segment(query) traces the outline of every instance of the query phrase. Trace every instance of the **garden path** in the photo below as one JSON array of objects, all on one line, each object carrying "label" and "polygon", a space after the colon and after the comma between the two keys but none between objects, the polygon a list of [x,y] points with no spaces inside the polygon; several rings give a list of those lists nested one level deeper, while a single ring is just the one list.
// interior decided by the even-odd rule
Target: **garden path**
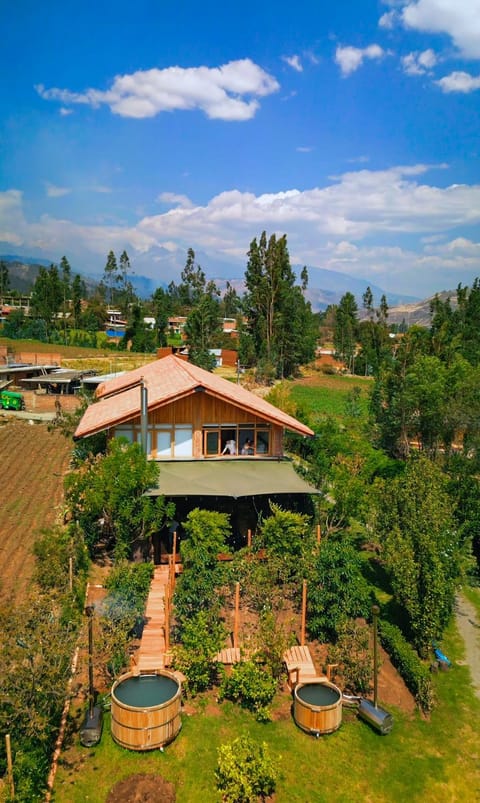
[{"label": "garden path", "polygon": [[145,613],[145,624],[134,670],[139,672],[152,671],[164,668],[166,647],[165,640],[165,596],[169,581],[169,566],[156,566],[154,572],[147,601]]},{"label": "garden path", "polygon": [[472,681],[476,696],[480,698],[480,626],[475,607],[460,593],[456,596],[455,613],[457,626],[465,644],[466,662],[470,670]]}]

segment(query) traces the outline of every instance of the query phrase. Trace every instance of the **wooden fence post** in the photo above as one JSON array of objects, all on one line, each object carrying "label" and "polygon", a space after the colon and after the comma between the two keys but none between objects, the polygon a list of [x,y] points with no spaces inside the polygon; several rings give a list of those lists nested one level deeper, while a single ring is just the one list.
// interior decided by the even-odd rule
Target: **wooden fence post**
[{"label": "wooden fence post", "polygon": [[303,581],[302,596],[302,607],[301,630],[301,639],[300,641],[302,647],[305,643],[306,621],[306,613],[307,591],[307,581],[305,580]]},{"label": "wooden fence post", "polygon": [[238,626],[239,614],[240,592],[240,583],[236,581],[235,588],[235,604],[234,619],[233,642],[233,647],[236,648],[238,647]]},{"label": "wooden fence post", "polygon": [[11,747],[10,734],[6,734],[5,737],[6,748],[7,764],[7,772],[10,789],[10,794],[13,801],[15,794],[14,782],[13,773],[13,765],[12,760]]}]

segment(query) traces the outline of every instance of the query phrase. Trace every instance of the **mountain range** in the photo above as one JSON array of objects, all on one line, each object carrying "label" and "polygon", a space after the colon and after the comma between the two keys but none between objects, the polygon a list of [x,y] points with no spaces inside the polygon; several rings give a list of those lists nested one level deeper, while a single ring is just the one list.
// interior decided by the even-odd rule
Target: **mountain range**
[{"label": "mountain range", "polygon": [[[374,304],[378,304],[384,292],[389,305],[389,322],[400,324],[403,320],[409,325],[416,324],[428,327],[430,320],[430,298],[421,300],[412,296],[401,296],[397,294],[388,294],[381,288],[366,281],[346,274],[319,268],[310,268],[309,273],[309,284],[307,295],[315,312],[323,310],[329,305],[338,303],[346,292],[352,292],[357,301],[362,318],[362,296],[369,285],[374,298]],[[33,257],[4,254],[0,256],[0,260],[7,263],[11,288],[23,293],[30,292],[41,267],[50,267],[51,261]],[[130,278],[139,296],[146,299],[160,286],[166,288],[170,281],[179,282],[183,264],[179,265],[169,252],[165,252],[161,272],[164,276],[168,262],[168,281],[156,280],[148,276],[132,273]],[[233,276],[225,276],[233,270],[222,270],[225,266],[216,263],[213,267],[219,271],[219,276],[207,276],[213,279],[222,292],[225,288],[227,281],[242,295],[244,288],[244,279]],[[81,274],[89,289],[93,289],[101,277]],[[456,295],[455,291],[442,291],[437,294],[443,299],[451,296],[454,305]],[[200,254],[198,260],[200,264],[209,260]],[[301,266],[293,266],[294,271],[299,275]]]}]

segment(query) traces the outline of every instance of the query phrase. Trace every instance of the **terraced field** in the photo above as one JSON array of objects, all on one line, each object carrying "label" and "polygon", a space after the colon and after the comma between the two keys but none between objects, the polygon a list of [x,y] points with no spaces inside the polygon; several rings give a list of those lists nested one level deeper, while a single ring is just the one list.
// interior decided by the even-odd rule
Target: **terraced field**
[{"label": "terraced field", "polygon": [[27,591],[34,567],[33,544],[41,529],[62,520],[63,478],[69,464],[70,444],[59,432],[48,432],[46,424],[31,424],[27,421],[10,418],[6,420],[0,417],[0,600],[13,603],[20,601]]}]

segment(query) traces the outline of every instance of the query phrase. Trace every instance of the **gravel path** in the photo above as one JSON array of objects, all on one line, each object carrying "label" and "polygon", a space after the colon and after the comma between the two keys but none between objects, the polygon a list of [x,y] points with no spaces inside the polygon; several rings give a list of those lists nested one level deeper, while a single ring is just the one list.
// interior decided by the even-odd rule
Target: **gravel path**
[{"label": "gravel path", "polygon": [[470,670],[473,686],[476,694],[480,699],[480,626],[474,606],[462,595],[458,594],[456,598],[455,613],[457,626],[465,644],[466,658],[466,663]]}]

